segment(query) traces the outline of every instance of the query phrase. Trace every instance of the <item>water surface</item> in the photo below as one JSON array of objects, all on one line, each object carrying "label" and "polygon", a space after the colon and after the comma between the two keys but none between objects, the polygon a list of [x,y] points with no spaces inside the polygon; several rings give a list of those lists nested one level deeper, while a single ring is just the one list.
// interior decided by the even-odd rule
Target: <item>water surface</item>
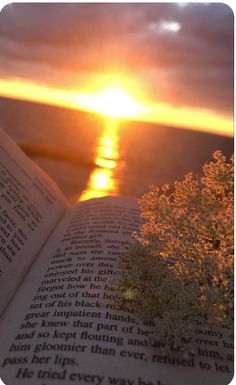
[{"label": "water surface", "polygon": [[147,190],[149,185],[161,185],[166,182],[172,184],[175,180],[180,180],[189,171],[200,173],[203,164],[211,159],[212,152],[217,149],[222,150],[228,157],[233,151],[233,139],[222,136],[147,123],[143,123],[132,121],[116,121],[103,118],[99,115],[73,110],[4,98],[0,98],[0,126],[8,132],[11,137],[27,151],[31,158],[43,168],[57,183],[62,190],[71,200],[86,199],[97,196],[122,194],[140,197]]}]

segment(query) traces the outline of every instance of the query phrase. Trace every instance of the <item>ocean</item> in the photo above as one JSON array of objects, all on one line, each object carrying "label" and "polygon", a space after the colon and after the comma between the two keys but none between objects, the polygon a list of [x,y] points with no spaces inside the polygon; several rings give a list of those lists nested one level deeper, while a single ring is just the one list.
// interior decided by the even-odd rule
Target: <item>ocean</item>
[{"label": "ocean", "polygon": [[96,114],[35,103],[4,98],[0,98],[0,125],[22,148],[30,157],[54,179],[64,193],[71,201],[106,195],[129,195],[139,197],[145,193],[150,185],[156,185],[160,186],[166,183],[172,184],[176,180],[181,180],[187,172],[191,171],[196,174],[200,174],[203,164],[212,159],[212,152],[217,149],[230,156],[233,151],[233,139],[228,137],[179,128],[169,127],[156,124],[123,120],[109,120]]}]

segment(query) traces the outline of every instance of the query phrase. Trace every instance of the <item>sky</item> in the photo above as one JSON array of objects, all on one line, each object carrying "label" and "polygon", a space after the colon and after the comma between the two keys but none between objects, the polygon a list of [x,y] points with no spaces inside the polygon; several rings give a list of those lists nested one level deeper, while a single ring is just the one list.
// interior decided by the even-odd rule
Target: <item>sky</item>
[{"label": "sky", "polygon": [[210,131],[221,132],[231,136],[233,132],[233,47],[234,19],[230,6],[220,3],[72,3],[18,3],[5,5],[0,14],[0,95],[10,96],[81,108],[93,109],[99,99],[91,99],[89,104],[89,97],[115,85],[128,92],[131,98],[136,100],[140,108],[136,115],[141,119],[165,123],[178,126],[195,127]]}]

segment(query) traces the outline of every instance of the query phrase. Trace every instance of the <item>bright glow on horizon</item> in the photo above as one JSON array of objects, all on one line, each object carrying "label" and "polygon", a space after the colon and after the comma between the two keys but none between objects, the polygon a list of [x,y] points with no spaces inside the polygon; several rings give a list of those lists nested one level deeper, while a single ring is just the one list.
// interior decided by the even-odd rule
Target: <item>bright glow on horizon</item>
[{"label": "bright glow on horizon", "polygon": [[[159,103],[146,100],[143,98],[142,103],[138,104],[133,97],[130,97],[129,112],[129,117],[126,109],[126,118],[131,118],[141,121],[151,122],[198,130],[230,136],[233,137],[234,127],[234,123],[233,118],[218,114],[213,111],[199,108],[189,107],[174,107],[165,103]],[[0,79],[0,95],[7,97],[36,102],[46,103],[46,104],[94,112],[102,112],[97,110],[102,104],[101,100],[104,102],[108,95],[107,92],[100,100],[98,106],[94,104],[96,99],[103,91],[97,92],[79,92],[75,90],[56,89],[37,84],[19,80],[7,81]],[[139,90],[132,90],[132,95],[136,95]],[[107,83],[104,87],[104,91],[110,88]],[[133,107],[133,116],[131,112]]]},{"label": "bright glow on horizon", "polygon": [[112,86],[107,88],[100,92],[96,93],[93,95],[88,95],[84,101],[84,105],[91,110],[105,115],[111,118],[124,118],[137,117],[139,112],[140,108],[139,104],[128,94],[128,92],[118,86]]}]

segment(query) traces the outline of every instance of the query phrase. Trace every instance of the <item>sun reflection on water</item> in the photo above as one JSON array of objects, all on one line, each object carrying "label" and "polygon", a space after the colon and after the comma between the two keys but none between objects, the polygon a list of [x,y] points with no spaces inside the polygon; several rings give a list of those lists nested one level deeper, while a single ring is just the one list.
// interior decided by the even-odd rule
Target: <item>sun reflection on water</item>
[{"label": "sun reflection on water", "polygon": [[118,137],[118,124],[117,119],[107,119],[106,124],[103,134],[99,140],[97,150],[97,155],[95,161],[96,166],[97,166],[90,176],[88,183],[85,189],[82,193],[79,199],[81,201],[88,200],[86,199],[96,198],[108,195],[116,195],[118,192],[118,187],[116,181],[114,177],[114,172],[118,165],[119,156]]}]

